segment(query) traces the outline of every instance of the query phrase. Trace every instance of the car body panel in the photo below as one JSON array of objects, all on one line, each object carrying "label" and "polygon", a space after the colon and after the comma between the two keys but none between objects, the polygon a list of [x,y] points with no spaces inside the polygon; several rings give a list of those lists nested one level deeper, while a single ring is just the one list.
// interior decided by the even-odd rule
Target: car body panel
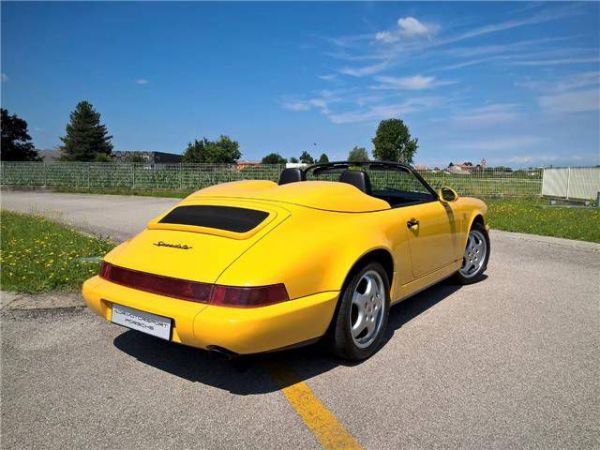
[{"label": "car body panel", "polygon": [[96,276],[84,282],[82,292],[88,307],[110,322],[112,315],[112,304],[117,304],[173,319],[172,335],[171,340],[177,343],[205,349],[216,346],[238,354],[258,353],[292,346],[299,343],[314,340],[324,334],[332,318],[337,302],[339,292],[325,292],[260,308],[235,308],[216,306],[176,299],[137,290],[115,284]]},{"label": "car body panel", "polygon": [[[247,233],[234,233],[221,230],[181,225],[160,224],[159,220],[177,206],[195,204],[200,204],[196,201],[184,200],[165,213],[150,221],[146,230],[112,250],[104,259],[111,264],[143,272],[200,282],[214,283],[222,272],[238,257],[280,223],[288,218],[289,210],[275,205],[253,202],[236,201],[234,205],[261,210],[270,214],[259,226]],[[217,204],[228,205],[227,201],[212,202],[208,200],[201,203],[208,205]],[[184,249],[172,246],[184,246]]]},{"label": "car body panel", "polygon": [[291,183],[283,185],[277,185],[276,183],[262,181],[258,182],[246,181],[228,183],[212,186],[192,194],[188,199],[204,199],[208,197],[228,197],[271,201],[279,203],[303,206],[322,210],[353,213],[370,212],[390,209],[390,205],[383,200],[367,195],[350,184],[327,181],[304,181],[300,183]]},{"label": "car body panel", "polygon": [[[393,261],[390,298],[395,303],[460,270],[469,229],[477,216],[485,217],[487,206],[480,200],[464,197],[448,202],[437,200],[392,208],[387,202],[365,194],[353,186],[337,182],[304,181],[281,186],[269,181],[241,181],[209,187],[194,193],[176,205],[222,205],[263,210],[269,214],[262,224],[244,234],[194,226],[159,223],[164,214],[150,221],[146,230],[112,250],[104,259],[109,263],[131,269],[169,277],[228,286],[264,286],[283,283],[290,299],[273,305],[251,308],[225,307],[176,299],[124,287],[98,277],[87,280],[82,289],[88,306],[110,321],[112,302],[175,319],[173,341],[203,348],[218,346],[237,353],[254,353],[277,349],[317,338],[325,333],[332,319],[340,293],[353,266],[372,251],[387,252]],[[185,250],[155,245],[160,241],[190,248]],[[413,218],[420,223],[415,228],[407,225]]]}]

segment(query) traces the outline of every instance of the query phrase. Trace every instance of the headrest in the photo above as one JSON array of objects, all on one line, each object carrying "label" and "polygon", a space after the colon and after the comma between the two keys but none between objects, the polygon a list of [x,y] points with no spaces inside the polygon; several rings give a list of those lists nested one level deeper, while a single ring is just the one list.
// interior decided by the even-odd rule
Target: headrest
[{"label": "headrest", "polygon": [[303,181],[303,174],[300,168],[286,168],[281,172],[278,184],[281,185],[297,182]]},{"label": "headrest", "polygon": [[346,170],[341,173],[339,181],[341,182],[350,184],[369,195],[371,195],[371,184],[369,176],[366,172],[359,170]]}]

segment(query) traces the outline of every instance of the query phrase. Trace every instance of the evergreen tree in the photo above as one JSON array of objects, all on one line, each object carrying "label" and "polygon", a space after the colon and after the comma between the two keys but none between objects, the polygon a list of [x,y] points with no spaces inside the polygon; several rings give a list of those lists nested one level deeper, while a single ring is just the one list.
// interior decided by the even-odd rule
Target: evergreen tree
[{"label": "evergreen tree", "polygon": [[66,135],[60,138],[64,144],[61,148],[61,159],[68,161],[84,161],[107,160],[111,154],[113,146],[111,142],[112,136],[108,135],[106,126],[101,124],[100,119],[100,114],[94,110],[93,106],[88,101],[82,101],[77,105],[75,109],[70,115],[70,122],[66,127]]},{"label": "evergreen tree", "polygon": [[301,163],[308,164],[312,164],[314,163],[314,159],[313,158],[307,151],[303,151],[299,158]]},{"label": "evergreen tree", "polygon": [[318,162],[321,163],[327,163],[329,162],[329,158],[328,157],[324,152],[319,158]]},{"label": "evergreen tree", "polygon": [[28,133],[28,129],[27,122],[14,114],[10,116],[7,109],[0,109],[1,139],[1,147],[0,156],[2,161],[39,161],[41,160],[31,141],[31,137]]}]

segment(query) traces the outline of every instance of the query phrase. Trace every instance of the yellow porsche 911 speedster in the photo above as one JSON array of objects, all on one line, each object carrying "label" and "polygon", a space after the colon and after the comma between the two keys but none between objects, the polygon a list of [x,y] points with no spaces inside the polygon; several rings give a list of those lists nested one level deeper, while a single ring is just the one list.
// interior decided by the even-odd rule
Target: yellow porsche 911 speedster
[{"label": "yellow porsche 911 speedster", "polygon": [[193,193],[164,214],[152,219],[141,233],[112,250],[103,260],[100,274],[84,282],[83,295],[88,305],[108,321],[165,339],[230,356],[278,350],[326,339],[336,355],[357,361],[371,356],[383,343],[390,306],[452,275],[462,285],[481,280],[491,251],[485,218],[487,207],[481,200],[460,197],[450,188],[435,190],[408,165],[384,162],[337,162],[283,170],[278,184],[271,181],[247,180],[215,185]]}]

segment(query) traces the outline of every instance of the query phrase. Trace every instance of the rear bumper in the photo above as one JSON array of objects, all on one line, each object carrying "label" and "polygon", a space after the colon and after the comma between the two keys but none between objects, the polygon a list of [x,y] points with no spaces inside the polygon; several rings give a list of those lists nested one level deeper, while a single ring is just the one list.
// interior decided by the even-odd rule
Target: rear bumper
[{"label": "rear bumper", "polygon": [[313,340],[325,334],[333,316],[339,292],[325,292],[269,306],[257,308],[233,308],[196,303],[148,293],[115,284],[96,276],[86,281],[83,286],[82,292],[88,306],[109,322],[111,320],[113,303],[171,318],[173,319],[172,341],[190,346],[206,349],[212,346],[217,346],[238,354],[247,354],[265,352],[287,347],[307,341]]}]

